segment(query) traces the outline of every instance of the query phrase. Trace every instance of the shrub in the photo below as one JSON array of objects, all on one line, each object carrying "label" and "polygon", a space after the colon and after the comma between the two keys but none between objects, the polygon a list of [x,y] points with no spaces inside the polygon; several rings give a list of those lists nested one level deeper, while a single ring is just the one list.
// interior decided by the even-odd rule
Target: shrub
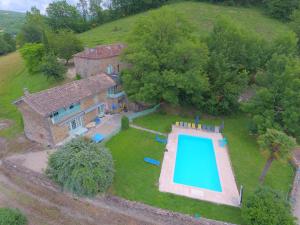
[{"label": "shrub", "polygon": [[127,116],[123,116],[121,120],[121,126],[122,130],[127,130],[129,127],[129,120]]},{"label": "shrub", "polygon": [[85,196],[92,197],[99,193],[105,192],[112,183],[113,179],[114,169],[111,153],[106,149],[88,140],[81,138],[74,139],[60,148],[49,157],[48,166],[46,170],[47,176],[63,187],[64,190],[67,190],[80,196]]},{"label": "shrub", "polygon": [[5,208],[0,208],[0,225],[25,225],[27,224],[27,220],[25,216],[17,209]]},{"label": "shrub", "polygon": [[247,225],[295,225],[295,221],[290,212],[290,207],[289,203],[284,200],[282,196],[273,190],[265,187],[259,187],[246,201],[243,205],[242,210],[242,215]]},{"label": "shrub", "polygon": [[76,80],[81,80],[82,78],[80,74],[76,74],[76,78],[75,76]]}]

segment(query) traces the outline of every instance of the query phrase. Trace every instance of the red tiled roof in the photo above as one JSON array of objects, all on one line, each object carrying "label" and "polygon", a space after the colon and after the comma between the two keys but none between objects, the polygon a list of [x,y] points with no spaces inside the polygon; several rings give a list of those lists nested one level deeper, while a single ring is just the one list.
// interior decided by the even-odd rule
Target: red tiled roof
[{"label": "red tiled roof", "polygon": [[91,59],[99,59],[108,58],[116,56],[119,56],[122,52],[122,51],[125,47],[125,45],[121,44],[113,44],[111,45],[101,45],[94,48],[89,48],[87,49],[82,52],[75,54],[74,57],[84,58]]},{"label": "red tiled roof", "polygon": [[[31,94],[27,94],[20,99],[27,103],[28,105],[41,115],[46,116],[64,107],[69,107],[71,104],[76,103],[87,97],[92,96],[102,91],[106,91],[110,87],[114,86],[115,82],[106,74],[102,73],[97,75],[86,78],[81,80],[77,80],[66,84],[49,89],[39,92]],[[18,104],[18,101],[15,103]]]}]

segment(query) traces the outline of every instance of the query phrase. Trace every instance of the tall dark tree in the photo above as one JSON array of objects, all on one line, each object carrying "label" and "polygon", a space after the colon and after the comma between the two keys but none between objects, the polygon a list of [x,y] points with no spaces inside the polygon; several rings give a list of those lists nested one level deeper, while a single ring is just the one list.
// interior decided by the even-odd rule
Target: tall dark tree
[{"label": "tall dark tree", "polygon": [[44,31],[48,29],[48,28],[45,22],[45,18],[36,7],[32,7],[30,11],[26,13],[25,22],[20,31],[17,37],[17,43],[21,46],[22,46],[26,43],[41,43],[43,40]]},{"label": "tall dark tree", "polygon": [[66,0],[59,0],[61,1],[57,1],[50,3],[46,10],[47,16],[47,21],[50,27],[55,30],[64,29],[69,29],[74,31],[75,32],[80,32],[84,31],[87,27],[85,22],[83,18],[80,13],[75,6],[68,4]]},{"label": "tall dark tree", "polygon": [[1,35],[0,36],[0,55],[6,54],[12,52],[16,50],[16,43],[15,39],[11,34],[5,33]]}]

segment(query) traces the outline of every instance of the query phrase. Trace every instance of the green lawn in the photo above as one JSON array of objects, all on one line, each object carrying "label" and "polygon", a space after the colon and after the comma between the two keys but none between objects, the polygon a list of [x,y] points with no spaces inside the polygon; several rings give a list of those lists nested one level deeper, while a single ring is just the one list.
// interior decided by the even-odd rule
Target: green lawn
[{"label": "green lawn", "polygon": [[[195,28],[195,30],[199,37],[205,37],[212,30],[214,21],[216,21],[217,17],[221,15],[229,17],[245,28],[260,35],[268,40],[272,39],[280,34],[284,33],[289,30],[287,25],[278,21],[279,20],[272,19],[263,14],[260,10],[253,8],[234,7],[195,2],[182,2],[163,6],[174,10],[186,16]],[[132,29],[135,22],[139,17],[147,15],[148,12],[107,23],[96,28],[79,35],[80,38],[86,46],[92,46],[109,43],[118,42],[126,42],[127,35]]]},{"label": "green lawn", "polygon": [[0,135],[9,138],[13,137],[19,133],[23,130],[21,116],[16,107],[11,103],[23,95],[23,88],[28,88],[32,92],[40,91],[49,87],[58,84],[55,81],[47,79],[44,75],[40,74],[29,74],[26,69],[23,61],[19,53],[15,52],[5,56],[0,57],[0,118],[10,119],[14,121],[14,125],[7,129],[0,131]]},{"label": "green lawn", "polygon": [[[160,168],[149,165],[143,162],[143,158],[147,156],[162,161],[164,146],[154,141],[154,135],[133,129],[127,131],[123,131],[111,139],[106,145],[111,149],[115,161],[116,173],[114,183],[111,191],[112,193],[130,200],[139,201],[151,205],[193,215],[197,213],[204,217],[213,219],[222,220],[234,223],[241,224],[242,220],[240,214],[240,210],[236,208],[199,201],[164,193],[158,192],[158,181],[160,172]],[[248,135],[247,129],[248,119],[243,116],[236,116],[224,119],[225,123],[225,135],[228,139],[229,143],[229,150],[231,159],[238,184],[245,186],[245,198],[258,186],[258,179],[264,165],[266,159],[259,151],[254,138]],[[270,186],[280,191],[285,195],[289,192],[293,177],[293,169],[289,164],[282,162],[274,162],[267,176],[265,184]],[[183,118],[178,116],[155,113],[135,120],[134,123],[148,128],[163,132],[169,131],[171,123],[182,120],[187,121],[193,119]],[[206,123],[214,124],[218,124],[221,120],[205,120]]]}]

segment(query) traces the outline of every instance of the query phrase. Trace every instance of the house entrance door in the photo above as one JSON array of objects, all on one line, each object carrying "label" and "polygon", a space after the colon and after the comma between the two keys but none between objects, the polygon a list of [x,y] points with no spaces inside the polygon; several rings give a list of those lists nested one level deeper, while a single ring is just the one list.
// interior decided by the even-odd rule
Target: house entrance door
[{"label": "house entrance door", "polygon": [[98,108],[98,113],[99,117],[103,117],[105,114],[105,104],[101,104]]},{"label": "house entrance door", "polygon": [[77,129],[77,128],[82,126],[82,122],[81,117],[80,118],[76,118],[70,121],[69,124],[69,130],[71,131]]}]

